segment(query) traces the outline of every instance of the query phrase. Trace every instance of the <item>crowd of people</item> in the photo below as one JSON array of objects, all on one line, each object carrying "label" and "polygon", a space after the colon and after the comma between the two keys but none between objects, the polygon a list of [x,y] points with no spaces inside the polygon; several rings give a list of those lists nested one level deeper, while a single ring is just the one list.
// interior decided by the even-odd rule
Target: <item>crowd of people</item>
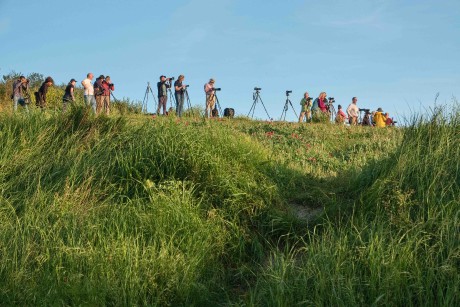
[{"label": "crowd of people", "polygon": [[[327,98],[326,92],[321,92],[317,98],[313,100],[310,96],[308,92],[305,92],[303,97],[300,102],[301,108],[299,119],[299,123],[306,121],[310,122],[314,116],[320,117],[325,116],[328,118],[334,115],[336,119],[334,119],[337,124],[344,124],[347,122],[352,126],[358,125],[382,127],[393,126],[395,123],[388,113],[384,114],[382,108],[379,107],[376,111],[372,112],[368,109],[360,109],[357,105],[358,97],[354,97],[344,113],[342,106],[338,105],[336,114],[333,105],[335,101],[334,98]],[[361,112],[364,112],[364,117],[359,121]]]},{"label": "crowd of people", "polygon": [[[353,97],[351,102],[344,113],[342,106],[339,105],[336,113],[333,104],[335,102],[334,98],[327,98],[326,92],[321,92],[318,97],[314,99],[310,97],[308,92],[305,92],[300,102],[301,108],[299,122],[310,122],[314,116],[322,117],[327,116],[327,119],[334,115],[336,124],[345,124],[347,121],[351,126],[358,125],[382,127],[390,126],[394,125],[393,119],[379,107],[376,111],[372,112],[368,109],[360,109],[357,105],[358,97]],[[110,76],[100,75],[93,84],[94,73],[88,73],[85,79],[81,81],[84,91],[84,100],[86,105],[90,106],[95,114],[105,113],[106,115],[110,114],[111,93],[115,90],[114,85],[111,81]],[[176,106],[176,116],[182,117],[184,108],[185,97],[189,98],[187,91],[188,85],[184,84],[185,76],[181,74],[173,84],[174,78],[161,75],[160,80],[157,84],[158,96],[157,116],[162,111],[162,115],[168,115],[167,109],[168,93],[173,86]],[[28,103],[30,102],[29,81],[24,76],[20,76],[17,80],[13,82],[13,108],[15,112],[20,104],[28,111]],[[208,118],[218,116],[216,108],[216,91],[220,89],[214,87],[216,81],[212,78],[204,85],[205,99],[205,117]],[[35,92],[36,105],[43,110],[46,108],[46,99],[48,88],[54,84],[52,77],[47,77],[42,84],[37,92]],[[66,87],[63,99],[63,112],[67,110],[69,104],[75,102],[75,86],[77,81],[72,78]],[[361,119],[361,112],[364,112],[364,117]]]},{"label": "crowd of people", "polygon": [[[101,114],[103,111],[106,115],[110,115],[110,98],[111,92],[115,90],[114,85],[111,81],[110,76],[101,75],[96,79],[94,83],[92,81],[94,77],[93,73],[88,73],[86,78],[81,83],[84,90],[84,100],[87,105],[90,106],[95,114]],[[13,110],[16,111],[19,105],[23,107],[28,111],[28,106],[31,100],[29,87],[30,81],[23,76],[21,76],[13,82],[13,91],[12,95],[13,105]],[[44,81],[37,92],[34,93],[37,108],[38,107],[42,110],[46,109],[47,103],[47,94],[48,90],[54,83],[53,77],[46,77]],[[68,104],[75,102],[75,92],[76,80],[72,78],[67,85],[62,99],[63,103],[63,110],[64,112],[68,109]]]}]

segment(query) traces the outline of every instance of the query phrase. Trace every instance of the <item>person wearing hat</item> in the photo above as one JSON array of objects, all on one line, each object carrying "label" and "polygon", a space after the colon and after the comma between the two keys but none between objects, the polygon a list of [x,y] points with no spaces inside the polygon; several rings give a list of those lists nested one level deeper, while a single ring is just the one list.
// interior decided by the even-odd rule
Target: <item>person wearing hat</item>
[{"label": "person wearing hat", "polygon": [[74,102],[75,100],[74,92],[76,81],[76,80],[72,78],[68,84],[65,90],[65,93],[63,97],[63,111],[64,113],[67,109],[67,104],[70,102]]},{"label": "person wearing hat", "polygon": [[182,116],[183,107],[184,103],[186,86],[182,83],[185,78],[184,75],[179,75],[178,79],[175,81],[174,86],[175,90],[176,108],[176,114],[179,118],[180,117]]},{"label": "person wearing hat", "polygon": [[165,78],[167,77],[163,75],[161,76],[160,77],[160,82],[157,83],[158,95],[158,100],[157,115],[161,114],[160,113],[160,109],[163,108],[163,115],[166,115],[167,113],[166,109],[167,105],[167,91],[171,86],[171,82],[172,78]]},{"label": "person wearing hat", "polygon": [[38,91],[38,92],[35,93],[36,99],[36,106],[40,107],[43,112],[46,107],[46,98],[48,89],[54,84],[54,81],[49,75],[42,84]]},{"label": "person wearing hat", "polygon": [[386,118],[383,114],[383,112],[382,108],[379,107],[375,113],[375,114],[373,117],[373,121],[374,121],[376,126],[382,128],[386,126],[385,121],[386,123]]},{"label": "person wearing hat", "polygon": [[214,88],[215,80],[211,78],[207,84],[205,84],[204,89],[206,96],[206,106],[205,117],[207,118],[212,117],[212,110],[214,109],[215,105],[215,101],[216,101]]},{"label": "person wearing hat", "polygon": [[96,102],[94,96],[94,88],[92,82],[93,77],[94,79],[94,75],[91,73],[87,73],[87,78],[82,81],[81,83],[84,88],[84,97],[86,105],[91,107],[94,113],[96,112]]},{"label": "person wearing hat", "polygon": [[362,126],[373,126],[371,118],[371,113],[368,109],[366,112],[365,110],[365,113],[361,123]]}]

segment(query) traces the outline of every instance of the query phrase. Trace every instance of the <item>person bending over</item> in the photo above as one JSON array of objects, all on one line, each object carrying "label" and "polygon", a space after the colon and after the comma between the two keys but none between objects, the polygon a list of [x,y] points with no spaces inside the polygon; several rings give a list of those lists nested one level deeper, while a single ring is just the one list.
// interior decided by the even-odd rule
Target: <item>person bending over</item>
[{"label": "person bending over", "polygon": [[49,88],[54,84],[54,81],[49,75],[42,84],[38,91],[37,93],[36,91],[36,106],[40,107],[42,111],[44,111],[46,107],[47,101],[47,93]]}]

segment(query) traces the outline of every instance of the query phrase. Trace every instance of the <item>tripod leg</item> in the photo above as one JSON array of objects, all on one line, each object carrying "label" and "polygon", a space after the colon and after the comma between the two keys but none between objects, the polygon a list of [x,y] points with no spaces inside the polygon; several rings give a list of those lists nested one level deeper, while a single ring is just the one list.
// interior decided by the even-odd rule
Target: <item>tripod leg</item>
[{"label": "tripod leg", "polygon": [[269,115],[267,110],[260,96],[257,97],[259,98],[262,105],[267,115],[269,120],[271,120],[271,119],[270,115]]},{"label": "tripod leg", "polygon": [[293,106],[291,101],[288,99],[289,103],[291,106],[296,117],[297,118],[298,118],[297,114]]},{"label": "tripod leg", "polygon": [[149,88],[147,88],[144,96],[142,107],[142,110],[145,114],[147,110],[148,98]]}]

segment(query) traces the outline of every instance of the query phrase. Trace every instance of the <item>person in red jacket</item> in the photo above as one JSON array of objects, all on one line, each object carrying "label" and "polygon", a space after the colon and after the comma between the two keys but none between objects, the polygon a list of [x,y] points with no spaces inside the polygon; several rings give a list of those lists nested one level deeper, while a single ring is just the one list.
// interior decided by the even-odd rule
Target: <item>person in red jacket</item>
[{"label": "person in red jacket", "polygon": [[110,115],[110,99],[111,91],[114,91],[114,85],[111,81],[111,80],[110,76],[106,76],[104,80],[102,82],[103,92],[101,100],[101,106],[103,110],[104,110],[106,115]]}]

